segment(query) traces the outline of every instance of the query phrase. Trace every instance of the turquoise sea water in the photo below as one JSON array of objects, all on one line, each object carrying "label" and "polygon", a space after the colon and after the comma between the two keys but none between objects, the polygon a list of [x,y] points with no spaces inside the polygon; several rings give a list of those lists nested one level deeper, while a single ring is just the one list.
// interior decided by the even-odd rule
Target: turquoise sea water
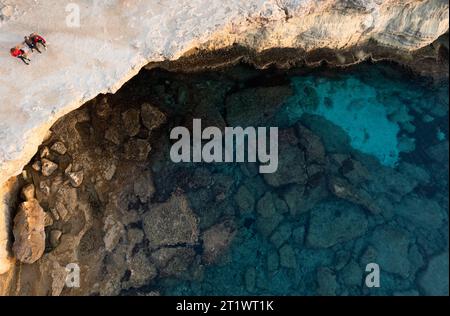
[{"label": "turquoise sea water", "polygon": [[[278,126],[290,136],[290,143],[280,139],[280,172],[286,171],[276,185],[272,179],[257,173],[251,164],[195,164],[176,166],[168,162],[155,173],[155,178],[168,178],[163,174],[171,168],[199,185],[187,193],[192,207],[199,216],[201,229],[205,230],[224,218],[231,219],[236,223],[236,234],[228,251],[211,265],[201,264],[195,268],[196,272],[175,278],[165,278],[150,286],[164,294],[187,295],[420,295],[448,293],[448,82],[433,83],[426,79],[412,76],[392,65],[364,65],[343,71],[322,70],[299,74],[284,75],[281,85],[277,76],[268,73],[245,77],[246,73],[240,74],[240,83],[224,97],[225,109],[220,102],[208,105],[227,119],[230,106],[239,108],[240,104],[229,104],[255,94],[253,106],[263,108],[271,97],[260,92],[259,88],[267,89],[283,85],[292,87],[293,95],[287,95],[276,110],[262,116],[258,122],[260,126]],[[326,151],[320,161],[307,161],[316,151],[292,144],[292,137],[301,139],[304,135],[303,127],[319,138]],[[372,262],[380,266],[381,287],[369,288],[365,285],[366,265]],[[198,79],[199,94],[217,93],[222,84],[220,77],[207,77],[207,84]],[[346,183],[351,197],[334,195],[329,184],[337,178]],[[228,189],[218,202],[212,193],[216,187],[225,185]],[[166,180],[157,180],[156,187],[162,192]],[[306,180],[300,178],[303,174],[300,165],[305,167]],[[201,184],[207,174],[208,185]],[[307,143],[318,146],[308,138]],[[249,113],[247,107],[242,113]]]},{"label": "turquoise sea water", "polygon": [[[385,104],[385,102],[393,102],[393,100],[383,100],[378,94],[376,88],[351,76],[345,77],[338,81],[332,81],[309,76],[305,77],[298,77],[291,79],[297,94],[289,101],[288,116],[299,119],[304,113],[314,114],[320,116],[342,128],[350,138],[350,143],[353,148],[372,155],[378,158],[382,164],[389,166],[395,166],[399,158],[399,146],[398,135],[400,131],[399,124],[388,117],[392,112],[403,111],[400,115],[404,115],[401,119],[410,120],[409,112],[402,107],[397,108],[391,104]],[[303,102],[307,98],[318,98],[313,108]]]}]

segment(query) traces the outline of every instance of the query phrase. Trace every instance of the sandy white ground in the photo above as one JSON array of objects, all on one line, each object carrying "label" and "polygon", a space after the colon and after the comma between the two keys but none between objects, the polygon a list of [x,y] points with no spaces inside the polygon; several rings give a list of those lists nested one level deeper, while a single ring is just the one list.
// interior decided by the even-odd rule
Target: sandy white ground
[{"label": "sandy white ground", "polygon": [[[60,117],[101,93],[113,92],[132,77],[148,62],[176,58],[193,47],[218,48],[234,43],[239,43],[258,49],[273,47],[300,47],[311,49],[319,47],[342,48],[372,37],[384,44],[407,50],[413,50],[429,44],[448,29],[448,1],[442,0],[355,0],[136,0],[0,0],[0,187],[11,177],[20,173],[23,166],[30,160],[52,124]],[[9,56],[9,49],[23,40],[23,36],[35,31],[41,33],[48,41],[50,46],[46,53],[33,55],[31,65],[26,66],[20,61]],[[0,191],[0,222],[5,225],[0,228],[0,274],[2,269],[7,230],[5,217],[7,207],[4,198],[5,185]],[[81,15],[80,28],[75,28],[67,26],[66,19],[70,12],[65,12],[69,2],[79,5]]]}]

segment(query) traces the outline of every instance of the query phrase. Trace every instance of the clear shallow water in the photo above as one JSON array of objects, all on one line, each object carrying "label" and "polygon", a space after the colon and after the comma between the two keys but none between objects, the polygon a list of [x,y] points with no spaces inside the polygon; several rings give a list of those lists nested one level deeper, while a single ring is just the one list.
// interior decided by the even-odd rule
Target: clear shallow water
[{"label": "clear shallow water", "polygon": [[[388,65],[364,65],[344,72],[322,71],[291,75],[236,69],[221,74],[179,78],[178,86],[188,85],[193,99],[200,104],[198,110],[188,114],[193,117],[203,116],[212,126],[222,118],[227,122],[251,119],[260,126],[279,126],[282,130],[280,138],[280,176],[269,177],[258,174],[253,164],[173,164],[167,159],[167,151],[153,160],[157,194],[163,201],[180,182],[189,183],[186,190],[191,206],[199,217],[202,232],[227,218],[235,223],[236,233],[229,250],[212,265],[198,264],[188,272],[175,278],[164,278],[148,287],[172,295],[416,295],[448,293],[448,227],[448,83],[432,84],[423,79],[412,77]],[[364,285],[366,264],[373,262],[379,264],[381,271],[381,288],[369,288]],[[179,123],[186,114],[182,107],[167,106],[174,112],[173,125]],[[294,94],[287,94],[274,106],[267,108],[278,93],[289,86]],[[348,194],[341,196],[332,190],[335,181],[344,185]],[[181,97],[180,88],[172,95],[166,95],[167,99]],[[318,154],[316,149],[323,145],[326,153]],[[221,191],[223,195],[218,199],[215,192]],[[168,138],[163,134],[161,144]]]},{"label": "clear shallow water", "polygon": [[[322,117],[343,129],[350,139],[350,145],[359,151],[375,156],[383,164],[389,166],[395,166],[399,158],[399,144],[398,135],[400,131],[398,122],[389,119],[388,116],[398,114],[400,119],[407,121],[411,119],[405,106],[390,103],[386,104],[384,102],[394,102],[386,98],[382,91],[351,76],[346,76],[338,81],[334,81],[307,76],[309,77],[298,77],[291,79],[297,93],[289,102],[287,110],[290,118],[300,118],[305,113],[314,114]],[[317,98],[316,108],[305,107],[304,99],[309,98]]]},{"label": "clear shallow water", "polygon": [[419,79],[415,80],[404,78],[391,79],[386,71],[378,65],[379,69],[370,70],[368,75],[360,74],[348,74],[342,75],[336,80],[319,76],[298,76],[291,79],[296,93],[288,102],[286,109],[286,115],[292,120],[299,120],[304,113],[314,114],[322,117],[343,129],[350,139],[350,145],[355,149],[374,156],[384,165],[394,167],[399,163],[401,153],[414,152],[416,139],[412,136],[417,128],[417,118],[436,130],[436,140],[444,140],[448,137],[444,127],[444,131],[431,122],[433,113],[439,118],[445,115],[445,102],[447,95],[443,87],[430,88],[426,83],[421,83]]}]

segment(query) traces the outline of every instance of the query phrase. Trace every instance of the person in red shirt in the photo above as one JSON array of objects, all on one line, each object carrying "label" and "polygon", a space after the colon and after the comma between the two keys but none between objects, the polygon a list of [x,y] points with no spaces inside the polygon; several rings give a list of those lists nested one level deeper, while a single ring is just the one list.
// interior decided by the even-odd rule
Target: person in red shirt
[{"label": "person in red shirt", "polygon": [[32,53],[35,50],[40,53],[42,53],[41,52],[37,46],[30,37],[26,36],[25,35],[23,44],[28,46],[27,47],[31,50]]},{"label": "person in red shirt", "polygon": [[41,36],[35,33],[29,34],[32,41],[35,45],[37,48],[37,44],[41,44],[45,49],[47,49],[46,42],[46,40]]},{"label": "person in red shirt", "polygon": [[13,47],[15,48],[11,48],[10,52],[13,57],[21,59],[26,65],[29,65],[30,60],[31,61],[27,56],[24,50],[19,47]]}]

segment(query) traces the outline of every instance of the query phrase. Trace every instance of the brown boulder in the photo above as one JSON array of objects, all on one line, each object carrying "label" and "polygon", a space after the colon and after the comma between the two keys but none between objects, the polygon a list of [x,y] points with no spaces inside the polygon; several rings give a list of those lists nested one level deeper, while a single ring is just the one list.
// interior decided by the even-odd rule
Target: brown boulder
[{"label": "brown boulder", "polygon": [[214,263],[229,247],[236,233],[236,229],[233,221],[227,220],[210,228],[204,232],[202,236],[203,244],[203,261],[208,264]]},{"label": "brown boulder", "polygon": [[140,139],[135,139],[133,138],[128,141],[124,146],[125,150],[125,157],[127,160],[138,161],[144,161],[147,159],[148,155],[151,150],[151,146],[146,140]]},{"label": "brown boulder", "polygon": [[122,119],[124,128],[128,136],[132,137],[137,135],[139,133],[140,127],[140,114],[138,110],[134,109],[129,109],[129,110],[123,113],[122,114]]},{"label": "brown boulder", "polygon": [[166,115],[163,113],[157,108],[147,103],[145,103],[141,105],[141,116],[143,125],[149,130],[151,131],[159,127],[166,122]]},{"label": "brown boulder", "polygon": [[19,205],[19,209],[14,219],[14,226],[13,231],[14,237],[13,252],[16,258],[21,262],[30,264],[36,262],[43,255],[45,247],[45,214],[37,199],[30,199],[27,201],[23,202]]},{"label": "brown boulder", "polygon": [[169,200],[163,203],[154,205],[143,215],[143,225],[144,231],[149,242],[149,246],[154,249],[166,246],[189,245],[195,245],[198,240],[198,220],[194,213],[190,207],[187,198],[183,195],[173,195]]}]

